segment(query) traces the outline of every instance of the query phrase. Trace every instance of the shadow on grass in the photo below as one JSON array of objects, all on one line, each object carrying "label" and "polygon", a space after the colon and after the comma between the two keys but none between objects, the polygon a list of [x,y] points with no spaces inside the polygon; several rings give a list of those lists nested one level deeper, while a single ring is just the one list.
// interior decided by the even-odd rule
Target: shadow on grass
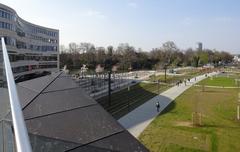
[{"label": "shadow on grass", "polygon": [[157,116],[160,116],[170,112],[174,109],[175,109],[176,105],[175,99],[174,101],[172,101],[161,113]]},{"label": "shadow on grass", "polygon": [[208,124],[204,124],[200,127],[214,128],[218,128],[231,129],[240,129],[240,127],[236,127],[238,126],[234,127],[225,125],[218,125]]},{"label": "shadow on grass", "polygon": [[205,87],[205,91],[201,91],[201,92],[210,93],[218,93],[222,94],[223,93],[228,93],[226,91],[222,90],[218,89],[220,90],[207,90]]},{"label": "shadow on grass", "polygon": [[[108,96],[103,97],[97,100],[97,102],[101,105],[111,114],[112,114],[115,119],[118,119],[145,103],[151,99],[158,95],[157,92],[157,85],[155,84],[145,84],[143,85],[137,84],[133,86],[132,85],[130,90],[127,89],[127,88],[120,91],[112,94],[111,97],[111,105],[109,105]],[[161,86],[159,91],[163,91],[165,87]]]}]

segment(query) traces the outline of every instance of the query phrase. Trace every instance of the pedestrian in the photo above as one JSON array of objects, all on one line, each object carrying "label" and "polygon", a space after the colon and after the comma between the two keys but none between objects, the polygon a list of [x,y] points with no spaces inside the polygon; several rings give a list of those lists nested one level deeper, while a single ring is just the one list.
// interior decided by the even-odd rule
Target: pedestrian
[{"label": "pedestrian", "polygon": [[196,78],[195,76],[195,80],[196,82]]},{"label": "pedestrian", "polygon": [[160,110],[160,104],[158,100],[156,103],[157,112],[161,111]]}]

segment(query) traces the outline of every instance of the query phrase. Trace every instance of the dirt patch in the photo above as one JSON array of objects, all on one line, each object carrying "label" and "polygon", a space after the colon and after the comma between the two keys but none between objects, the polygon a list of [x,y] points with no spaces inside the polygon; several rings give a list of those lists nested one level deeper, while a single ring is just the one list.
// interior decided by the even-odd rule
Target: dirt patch
[{"label": "dirt patch", "polygon": [[176,126],[182,126],[189,127],[193,127],[192,122],[186,121],[178,121],[177,123],[176,121]]}]

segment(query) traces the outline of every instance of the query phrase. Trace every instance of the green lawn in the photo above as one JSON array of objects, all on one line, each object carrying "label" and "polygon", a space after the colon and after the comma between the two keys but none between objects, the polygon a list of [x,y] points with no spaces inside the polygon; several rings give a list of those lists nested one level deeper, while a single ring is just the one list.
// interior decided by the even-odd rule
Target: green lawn
[{"label": "green lawn", "polygon": [[[203,74],[205,73],[201,71],[196,69],[188,69],[186,70],[182,70],[178,71],[179,74],[183,74],[181,75],[167,75],[166,80],[168,84],[176,83],[181,80],[182,82],[185,79],[190,79]],[[162,82],[166,81],[165,80],[165,75],[159,75],[157,76],[151,75],[149,79],[151,81],[155,81],[160,80]]]},{"label": "green lawn", "polygon": [[197,76],[202,74],[205,72],[199,69],[181,69],[177,71],[178,74],[182,74],[187,75]]},{"label": "green lawn", "polygon": [[[97,100],[105,109],[117,119],[118,119],[136,108],[137,107],[141,105],[150,99],[156,96],[158,92],[158,86],[157,84],[145,83],[138,83],[130,88],[130,91],[127,90],[129,89],[124,89],[118,92],[112,94],[111,100],[112,102],[111,106],[108,105],[108,96],[106,96]],[[168,86],[160,84],[160,93],[164,91],[169,88]]]},{"label": "green lawn", "polygon": [[[194,76],[188,75],[167,75],[166,80],[168,84],[176,83],[181,80],[182,81],[184,81],[184,79],[192,78]],[[150,81],[156,81],[161,80],[159,81],[163,82],[165,81],[165,77],[164,75],[160,75],[156,76],[152,75],[150,78]]]},{"label": "green lawn", "polygon": [[235,81],[236,77],[232,76],[226,77],[228,76],[217,76],[219,77],[208,78],[200,82],[199,85],[203,85],[202,84],[210,86],[216,86],[231,87],[237,87],[237,85]]},{"label": "green lawn", "polygon": [[[225,89],[207,88],[205,92],[201,92],[201,87],[192,87],[185,92],[180,96],[159,116],[153,121],[139,137],[140,141],[152,152],[197,152],[206,151],[235,152],[240,151],[240,123],[236,119],[236,105],[238,93],[238,89]],[[201,112],[203,116],[202,121],[202,127],[192,127],[192,112],[197,110]]]}]

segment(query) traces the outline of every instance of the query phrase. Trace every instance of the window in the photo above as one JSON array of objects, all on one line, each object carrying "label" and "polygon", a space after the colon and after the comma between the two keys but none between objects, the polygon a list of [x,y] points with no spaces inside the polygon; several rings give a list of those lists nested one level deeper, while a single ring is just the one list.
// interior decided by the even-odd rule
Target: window
[{"label": "window", "polygon": [[25,37],[25,31],[24,33],[21,29],[17,28],[16,31],[18,36],[23,37]]},{"label": "window", "polygon": [[14,30],[14,26],[12,24],[4,22],[0,22],[0,28],[9,29],[7,30],[12,30],[13,31]]},{"label": "window", "polygon": [[16,40],[14,38],[8,37],[4,37],[4,38],[6,45],[15,46],[16,44]]},{"label": "window", "polygon": [[27,49],[26,43],[25,42],[17,41],[16,43],[16,47],[19,49]]},{"label": "window", "polygon": [[12,13],[6,11],[2,9],[0,9],[0,17],[5,18],[9,20],[13,20],[14,18],[12,14]]}]

